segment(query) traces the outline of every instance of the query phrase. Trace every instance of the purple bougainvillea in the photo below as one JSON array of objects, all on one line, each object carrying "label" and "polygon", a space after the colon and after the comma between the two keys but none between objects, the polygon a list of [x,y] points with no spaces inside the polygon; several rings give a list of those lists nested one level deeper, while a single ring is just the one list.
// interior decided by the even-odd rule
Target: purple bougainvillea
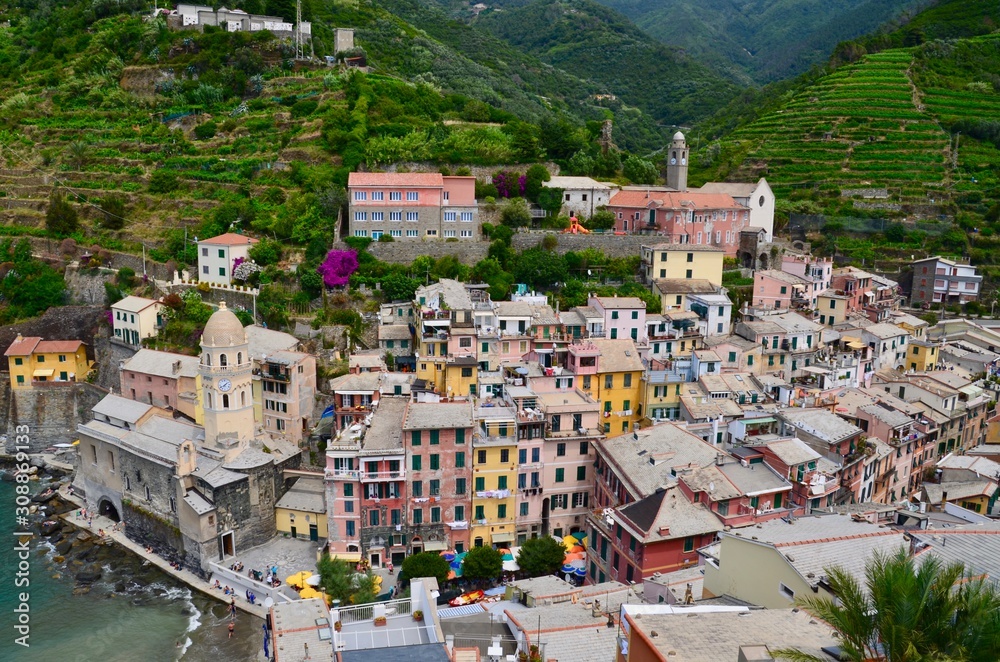
[{"label": "purple bougainvillea", "polygon": [[317,270],[323,278],[324,285],[328,288],[342,287],[348,284],[350,276],[358,269],[357,253],[353,250],[331,250]]}]

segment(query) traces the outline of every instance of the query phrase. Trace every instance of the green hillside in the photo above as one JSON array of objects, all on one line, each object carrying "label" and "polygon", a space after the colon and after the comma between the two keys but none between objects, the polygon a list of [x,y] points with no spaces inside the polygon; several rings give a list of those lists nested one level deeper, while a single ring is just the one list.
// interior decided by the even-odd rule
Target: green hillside
[{"label": "green hillside", "polygon": [[739,89],[732,79],[726,79],[678,49],[665,46],[639,30],[620,14],[589,0],[536,0],[520,6],[515,3],[502,3],[500,8],[483,11],[472,25],[498,37],[518,50],[537,57],[553,67],[597,83],[601,95],[613,95],[628,105],[639,108],[659,122],[669,126],[684,125],[709,115],[726,103]]},{"label": "green hillside", "polygon": [[902,13],[929,4],[926,0],[598,0],[603,4],[621,12],[647,33],[667,44],[681,47],[694,59],[741,77],[745,82],[761,84],[794,76],[825,60],[839,42],[870,33]]},{"label": "green hillside", "polygon": [[[912,221],[954,218],[971,236],[971,250],[980,262],[997,262],[993,236],[1000,231],[1000,169],[1000,80],[994,75],[1000,65],[1000,34],[963,40],[929,42],[918,47],[889,50],[866,56],[854,64],[842,67],[788,97],[778,109],[737,130],[719,142],[706,145],[692,159],[697,168],[691,179],[768,177],[785,212],[819,213],[850,216],[881,216]],[[889,198],[869,200],[841,195],[844,189],[887,188]],[[963,238],[951,250],[966,251]],[[946,233],[950,221],[945,221],[935,232]],[[956,154],[953,134],[961,131]]]}]

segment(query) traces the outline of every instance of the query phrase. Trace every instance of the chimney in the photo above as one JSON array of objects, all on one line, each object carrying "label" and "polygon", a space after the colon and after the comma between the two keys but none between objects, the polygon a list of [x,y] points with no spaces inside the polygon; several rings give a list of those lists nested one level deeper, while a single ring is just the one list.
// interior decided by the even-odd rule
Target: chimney
[{"label": "chimney", "polygon": [[942,509],[944,508],[947,502],[948,492],[946,491],[942,491],[941,504],[940,504]]},{"label": "chimney", "polygon": [[178,374],[181,366],[181,362],[178,360],[179,361],[175,361],[172,365],[172,374],[176,375],[177,374]]},{"label": "chimney", "polygon": [[723,466],[725,462],[725,456],[721,454],[717,454],[716,457],[716,465],[719,466]]}]

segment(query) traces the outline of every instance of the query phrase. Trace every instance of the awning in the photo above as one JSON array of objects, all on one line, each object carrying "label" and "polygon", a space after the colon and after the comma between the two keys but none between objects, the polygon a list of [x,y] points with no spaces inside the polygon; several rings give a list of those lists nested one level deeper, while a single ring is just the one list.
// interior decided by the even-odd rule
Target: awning
[{"label": "awning", "polygon": [[54,369],[38,369],[33,372],[33,377],[51,377],[54,373]]},{"label": "awning", "polygon": [[867,346],[865,344],[859,341],[852,340],[847,343],[848,347],[852,349],[856,349],[858,350],[863,349]]},{"label": "awning", "polygon": [[813,374],[821,375],[825,375],[829,374],[830,370],[814,366],[805,366],[801,369],[805,372]]},{"label": "awning", "polygon": [[494,543],[513,542],[515,538],[514,533],[495,533],[491,535],[491,542]]},{"label": "awning", "polygon": [[358,562],[361,560],[361,556],[360,552],[340,552],[329,555],[334,559],[351,562]]},{"label": "awning", "polygon": [[443,551],[448,549],[447,543],[443,541],[426,541],[423,546],[425,551]]}]

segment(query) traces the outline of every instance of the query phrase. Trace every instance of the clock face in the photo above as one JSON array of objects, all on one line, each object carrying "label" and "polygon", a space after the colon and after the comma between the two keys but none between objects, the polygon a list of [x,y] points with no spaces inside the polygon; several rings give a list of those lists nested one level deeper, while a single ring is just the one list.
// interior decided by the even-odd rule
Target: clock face
[{"label": "clock face", "polygon": [[218,389],[222,392],[227,392],[231,389],[232,385],[230,380],[226,379],[221,379],[218,384]]}]

